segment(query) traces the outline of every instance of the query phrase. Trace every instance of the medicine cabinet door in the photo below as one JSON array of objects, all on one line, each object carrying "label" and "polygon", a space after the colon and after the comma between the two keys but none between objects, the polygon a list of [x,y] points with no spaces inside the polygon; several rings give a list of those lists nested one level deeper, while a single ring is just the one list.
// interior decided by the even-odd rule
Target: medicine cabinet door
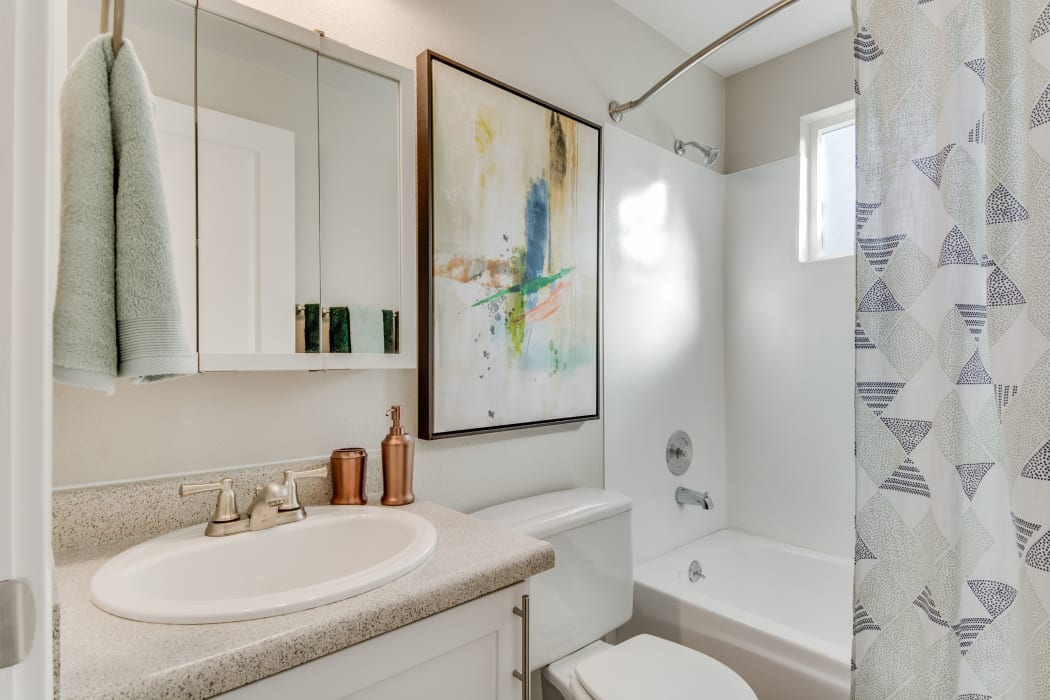
[{"label": "medicine cabinet door", "polygon": [[[201,370],[321,369],[321,315],[320,311],[317,53],[309,48],[237,20],[258,18],[258,13],[230,8],[231,18],[202,10],[198,12],[198,240],[200,356]],[[316,42],[314,33],[287,25],[288,31]]]},{"label": "medicine cabinet door", "polygon": [[323,339],[326,369],[415,367],[415,237],[413,72],[322,38],[318,68],[320,160],[321,283],[324,320]]}]

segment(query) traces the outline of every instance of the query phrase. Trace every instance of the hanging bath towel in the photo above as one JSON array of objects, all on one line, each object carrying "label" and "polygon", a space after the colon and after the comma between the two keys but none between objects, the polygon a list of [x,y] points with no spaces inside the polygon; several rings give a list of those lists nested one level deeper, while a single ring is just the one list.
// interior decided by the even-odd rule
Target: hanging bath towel
[{"label": "hanging bath towel", "polygon": [[54,379],[59,382],[113,393],[118,361],[115,307],[115,177],[109,92],[108,38],[100,36],[90,42],[68,71],[60,99],[62,180],[61,209],[61,244],[54,321]]},{"label": "hanging bath towel", "polygon": [[[111,68],[110,93],[116,175],[116,318],[119,357],[118,376],[131,378],[133,383],[147,383],[197,372],[196,356],[186,342],[179,305],[154,120],[154,101],[144,72],[129,41],[125,40]],[[107,41],[108,56],[112,56],[112,49]]]},{"label": "hanging bath towel", "polygon": [[68,72],[61,99],[62,145],[62,179],[61,250],[54,322],[54,374],[56,381],[113,393],[115,376],[128,376],[137,384],[196,372],[196,361],[182,331],[153,117],[152,96],[131,44],[126,40],[115,61],[108,34],[92,40]]}]

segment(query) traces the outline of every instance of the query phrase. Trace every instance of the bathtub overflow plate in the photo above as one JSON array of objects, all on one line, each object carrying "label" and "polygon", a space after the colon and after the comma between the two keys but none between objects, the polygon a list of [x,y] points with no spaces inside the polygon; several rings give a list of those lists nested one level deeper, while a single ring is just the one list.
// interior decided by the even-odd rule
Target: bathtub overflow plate
[{"label": "bathtub overflow plate", "polygon": [[702,571],[701,565],[697,560],[693,560],[690,565],[688,573],[690,582],[694,583],[701,579],[706,579],[706,575]]},{"label": "bathtub overflow plate", "polygon": [[671,473],[677,476],[684,474],[688,469],[691,463],[692,453],[692,446],[690,437],[685,431],[677,430],[669,438],[666,447],[665,457],[668,468]]}]

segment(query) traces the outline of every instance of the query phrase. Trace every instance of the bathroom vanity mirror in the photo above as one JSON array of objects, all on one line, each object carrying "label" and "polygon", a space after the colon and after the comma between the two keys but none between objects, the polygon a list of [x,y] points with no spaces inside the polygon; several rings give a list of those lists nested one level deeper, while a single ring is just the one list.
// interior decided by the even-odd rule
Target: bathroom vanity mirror
[{"label": "bathroom vanity mirror", "polygon": [[199,276],[200,364],[201,371],[414,367],[415,363],[414,256],[413,80],[412,72],[227,0],[199,2],[197,71],[199,188],[198,253]]}]

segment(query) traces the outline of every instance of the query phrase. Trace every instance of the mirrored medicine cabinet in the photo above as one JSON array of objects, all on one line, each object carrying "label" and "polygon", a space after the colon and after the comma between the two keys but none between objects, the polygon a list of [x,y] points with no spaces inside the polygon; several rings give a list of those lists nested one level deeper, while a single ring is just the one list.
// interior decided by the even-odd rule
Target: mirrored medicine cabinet
[{"label": "mirrored medicine cabinet", "polygon": [[[136,0],[127,3],[124,34],[133,45],[156,97],[157,131],[181,304],[187,335],[197,344],[200,371],[384,368],[412,368],[416,365],[414,109],[413,72],[229,0]],[[71,63],[99,28],[99,0],[68,0],[68,58]]]}]

